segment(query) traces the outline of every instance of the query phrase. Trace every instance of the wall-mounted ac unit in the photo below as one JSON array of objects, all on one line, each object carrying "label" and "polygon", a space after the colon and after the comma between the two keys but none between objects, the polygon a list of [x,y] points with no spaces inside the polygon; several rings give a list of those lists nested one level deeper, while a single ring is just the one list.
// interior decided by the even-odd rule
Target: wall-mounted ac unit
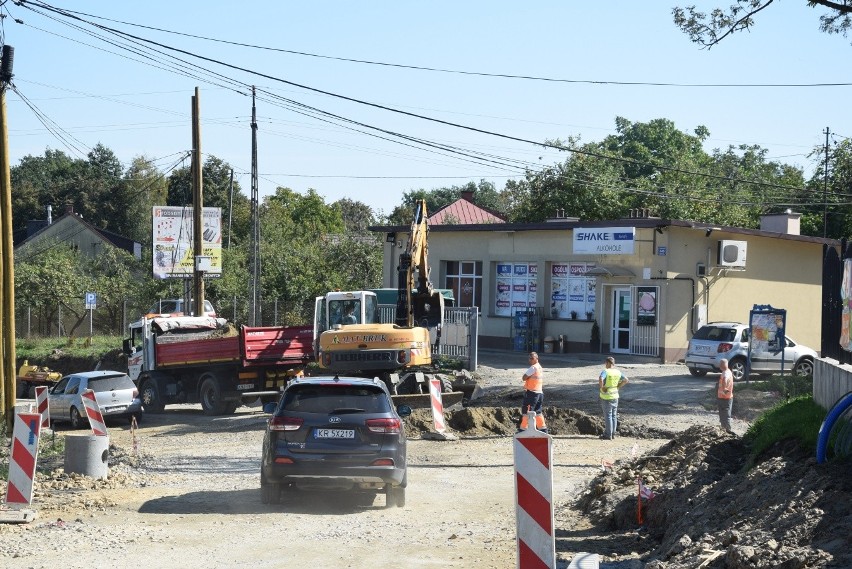
[{"label": "wall-mounted ac unit", "polygon": [[718,249],[717,266],[725,268],[739,268],[744,269],[746,266],[747,242],[735,240],[720,240],[718,243]]}]

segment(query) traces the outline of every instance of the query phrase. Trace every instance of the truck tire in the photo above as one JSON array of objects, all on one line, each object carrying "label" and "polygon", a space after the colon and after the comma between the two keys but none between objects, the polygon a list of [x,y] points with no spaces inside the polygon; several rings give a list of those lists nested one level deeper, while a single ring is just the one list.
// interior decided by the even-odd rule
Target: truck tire
[{"label": "truck tire", "polygon": [[199,393],[199,398],[204,414],[209,416],[226,414],[226,412],[229,407],[229,402],[222,399],[221,387],[218,379],[213,373],[206,373],[201,376],[201,381]]},{"label": "truck tire", "polygon": [[140,383],[139,391],[142,404],[145,412],[152,414],[159,414],[163,412],[165,405],[161,397],[159,388],[155,379],[147,377]]}]

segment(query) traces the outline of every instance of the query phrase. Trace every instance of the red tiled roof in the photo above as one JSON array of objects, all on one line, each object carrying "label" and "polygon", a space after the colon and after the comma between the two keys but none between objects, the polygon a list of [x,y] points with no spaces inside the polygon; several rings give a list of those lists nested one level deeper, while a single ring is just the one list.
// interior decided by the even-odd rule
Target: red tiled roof
[{"label": "red tiled roof", "polygon": [[505,223],[505,220],[499,216],[465,199],[460,199],[441,209],[429,216],[428,220],[430,224],[476,224]]}]

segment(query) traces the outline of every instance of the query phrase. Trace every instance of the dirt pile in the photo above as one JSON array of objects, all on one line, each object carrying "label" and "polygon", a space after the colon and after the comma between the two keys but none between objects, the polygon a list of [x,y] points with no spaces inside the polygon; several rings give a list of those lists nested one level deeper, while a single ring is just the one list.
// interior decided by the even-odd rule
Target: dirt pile
[{"label": "dirt pile", "polygon": [[[780,445],[751,468],[746,467],[747,449],[741,440],[707,427],[694,427],[678,435],[652,456],[643,456],[626,463],[618,463],[595,478],[575,505],[598,529],[613,533],[613,540],[607,542],[607,558],[613,560],[642,559],[649,569],[691,569],[696,567],[748,569],[767,568],[852,567],[852,516],[850,464],[817,465],[814,459],[793,445]],[[638,478],[656,494],[651,500],[643,500],[643,525],[639,526],[637,519]],[[599,540],[593,546],[578,539],[571,547],[601,547]]]}]

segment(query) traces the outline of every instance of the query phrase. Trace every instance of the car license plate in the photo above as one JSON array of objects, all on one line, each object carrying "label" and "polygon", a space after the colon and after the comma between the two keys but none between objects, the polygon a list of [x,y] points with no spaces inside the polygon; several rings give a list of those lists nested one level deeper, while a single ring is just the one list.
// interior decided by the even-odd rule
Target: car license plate
[{"label": "car license plate", "polygon": [[354,439],[354,430],[350,429],[316,429],[314,432],[314,437],[318,439],[325,438]]},{"label": "car license plate", "polygon": [[710,352],[710,347],[706,345],[698,345],[696,346],[695,347],[695,352],[698,353],[702,354],[706,354]]}]

